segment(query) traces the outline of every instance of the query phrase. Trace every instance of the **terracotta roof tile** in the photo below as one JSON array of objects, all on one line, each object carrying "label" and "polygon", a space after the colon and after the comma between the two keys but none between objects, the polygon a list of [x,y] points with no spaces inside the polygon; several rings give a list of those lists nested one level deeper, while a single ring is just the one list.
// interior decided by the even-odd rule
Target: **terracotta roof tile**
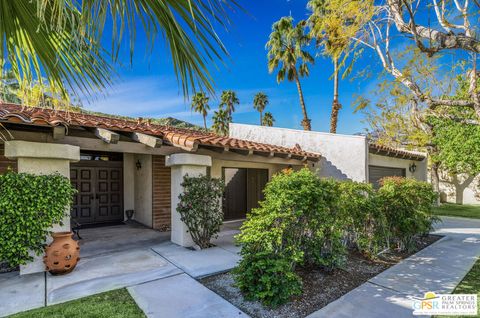
[{"label": "terracotta roof tile", "polygon": [[371,142],[369,144],[369,152],[374,153],[378,153],[378,154],[390,156],[398,158],[403,158],[412,160],[421,161],[426,158],[426,154],[425,153],[410,151],[405,150],[386,146]]},{"label": "terracotta roof tile", "polygon": [[196,130],[179,128],[154,124],[149,120],[146,121],[141,118],[134,120],[121,119],[75,112],[71,112],[41,108],[31,107],[5,103],[0,103],[0,121],[28,124],[40,126],[56,126],[60,125],[69,126],[77,126],[94,128],[99,127],[115,131],[138,132],[152,135],[160,137],[174,146],[191,151],[195,151],[199,145],[244,150],[268,153],[274,152],[278,154],[291,155],[294,159],[318,161],[321,156],[320,154],[303,151],[300,147],[290,148],[282,147],[254,142],[233,138],[221,136]]}]

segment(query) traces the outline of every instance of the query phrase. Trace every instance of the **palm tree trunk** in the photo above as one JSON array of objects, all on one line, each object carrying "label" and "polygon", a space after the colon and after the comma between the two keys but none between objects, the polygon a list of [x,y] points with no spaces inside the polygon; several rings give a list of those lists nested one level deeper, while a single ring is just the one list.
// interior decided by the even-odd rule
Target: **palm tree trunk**
[{"label": "palm tree trunk", "polygon": [[204,126],[205,130],[207,130],[206,120],[206,116],[205,115],[203,116]]},{"label": "palm tree trunk", "polygon": [[260,126],[263,126],[262,116],[262,112],[260,112]]},{"label": "palm tree trunk", "polygon": [[303,118],[301,125],[303,126],[304,130],[309,131],[311,130],[311,122],[309,118],[308,117],[306,107],[304,100],[303,94],[300,82],[298,77],[296,75],[295,79],[298,91],[301,108],[302,108]]},{"label": "palm tree trunk", "polygon": [[341,105],[338,100],[339,80],[339,71],[338,58],[333,59],[334,69],[334,96],[332,106],[332,108],[330,126],[330,133],[336,133],[338,120],[338,114],[341,107]]}]

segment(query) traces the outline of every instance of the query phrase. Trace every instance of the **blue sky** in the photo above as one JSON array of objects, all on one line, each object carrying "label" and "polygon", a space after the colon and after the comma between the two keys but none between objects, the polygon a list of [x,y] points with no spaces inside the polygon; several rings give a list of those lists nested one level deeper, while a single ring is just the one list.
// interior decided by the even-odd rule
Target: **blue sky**
[{"label": "blue sky", "polygon": [[[232,120],[238,123],[259,124],[259,114],[253,108],[252,104],[254,94],[263,90],[269,97],[270,103],[266,110],[271,112],[276,120],[275,126],[301,129],[300,123],[302,116],[295,84],[288,82],[277,84],[275,74],[268,74],[265,45],[271,30],[271,25],[281,17],[291,14],[297,21],[307,17],[306,1],[294,0],[272,0],[268,1],[243,1],[242,5],[249,13],[236,12],[232,14],[232,24],[228,32],[220,31],[220,35],[230,54],[229,58],[225,59],[225,65],[216,70],[212,65],[211,71],[214,78],[218,97],[223,89],[232,89],[238,93],[240,104]],[[129,54],[127,50],[121,52],[122,66],[117,67],[120,78],[104,97],[100,97],[92,102],[83,101],[85,109],[136,117],[173,117],[201,125],[203,120],[200,115],[191,112],[189,102],[185,100],[176,80],[168,53],[160,41],[156,44],[152,54],[145,53],[145,38],[139,35],[132,66],[129,62]],[[330,60],[319,56],[312,67],[310,77],[302,79],[302,83],[309,116],[312,120],[312,129],[318,131],[328,131],[332,96],[333,84],[329,78],[333,70]],[[365,126],[362,122],[363,114],[353,112],[352,102],[358,94],[366,94],[373,90],[378,80],[374,77],[353,80],[346,79],[340,82],[340,101],[343,106],[339,118],[338,133],[350,134],[363,131]],[[353,74],[368,67],[374,70],[381,70],[377,60],[368,49],[356,64]],[[211,113],[206,124],[211,125],[211,115],[218,106],[218,100],[211,100]]]}]

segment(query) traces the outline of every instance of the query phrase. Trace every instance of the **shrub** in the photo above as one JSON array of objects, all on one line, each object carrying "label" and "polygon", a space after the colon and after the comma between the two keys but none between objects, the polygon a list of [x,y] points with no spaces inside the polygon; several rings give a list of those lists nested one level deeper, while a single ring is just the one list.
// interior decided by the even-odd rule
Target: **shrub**
[{"label": "shrub", "polygon": [[433,222],[439,219],[433,215],[432,208],[437,199],[437,195],[429,183],[419,181],[410,178],[390,177],[381,179],[381,186],[377,193],[377,206],[385,215],[392,238],[392,241],[401,249],[411,249],[415,238],[419,235],[426,234],[431,230]]},{"label": "shrub", "polygon": [[355,247],[360,252],[369,258],[374,258],[379,252],[387,247],[390,239],[390,233],[387,224],[387,220],[383,209],[379,209],[377,205],[376,194],[371,184],[359,182],[345,181],[340,183],[340,187],[339,191],[342,213],[345,216],[347,225],[346,234],[349,243]]},{"label": "shrub", "polygon": [[47,237],[50,233],[49,229],[55,224],[61,224],[63,219],[66,215],[66,209],[71,203],[75,190],[72,186],[69,179],[59,174],[43,175],[34,175],[23,173],[8,172],[0,176],[0,260],[7,262],[9,266],[14,267],[24,264],[34,259],[28,252],[32,251],[39,256],[44,252],[44,245]]},{"label": "shrub", "polygon": [[222,180],[210,178],[209,176],[190,177],[185,175],[182,185],[184,191],[179,197],[180,201],[177,207],[177,211],[181,214],[181,220],[185,223],[194,242],[201,248],[207,248],[211,246],[210,240],[220,231],[220,227],[223,221],[223,214],[221,200],[224,189],[224,184]]},{"label": "shrub", "polygon": [[[239,268],[235,273],[235,278],[238,286],[248,298],[256,298],[269,305],[278,305],[288,300],[290,296],[298,294],[300,286],[300,279],[295,273],[295,267],[300,264],[313,263],[330,269],[341,265],[344,260],[345,248],[342,243],[343,218],[336,216],[338,200],[338,183],[332,180],[319,178],[308,169],[303,169],[297,172],[288,170],[274,176],[264,190],[265,200],[260,203],[260,207],[252,211],[243,225],[237,239],[242,245],[241,253],[242,257]],[[278,281],[278,270],[267,270],[266,266],[273,266],[283,271],[286,277]]]}]

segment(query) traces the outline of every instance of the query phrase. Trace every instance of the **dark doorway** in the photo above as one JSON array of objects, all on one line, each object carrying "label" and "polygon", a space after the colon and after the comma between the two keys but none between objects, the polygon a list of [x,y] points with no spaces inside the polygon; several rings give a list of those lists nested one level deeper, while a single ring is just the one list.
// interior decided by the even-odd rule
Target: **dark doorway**
[{"label": "dark doorway", "polygon": [[75,195],[71,213],[71,218],[82,226],[86,225],[106,223],[114,223],[123,221],[123,165],[118,156],[82,154],[80,162],[71,165],[70,177],[72,184],[79,192]]},{"label": "dark doorway", "polygon": [[370,165],[369,168],[369,183],[372,183],[375,188],[379,188],[380,187],[379,180],[385,177],[394,176],[405,177],[406,175],[406,169],[402,168],[387,167],[379,166],[374,166]]},{"label": "dark doorway", "polygon": [[229,168],[223,168],[223,175],[225,182],[225,192],[223,200],[224,220],[229,220],[242,219],[254,208],[258,207],[258,202],[263,200],[263,190],[268,180],[268,170],[266,169]]}]

